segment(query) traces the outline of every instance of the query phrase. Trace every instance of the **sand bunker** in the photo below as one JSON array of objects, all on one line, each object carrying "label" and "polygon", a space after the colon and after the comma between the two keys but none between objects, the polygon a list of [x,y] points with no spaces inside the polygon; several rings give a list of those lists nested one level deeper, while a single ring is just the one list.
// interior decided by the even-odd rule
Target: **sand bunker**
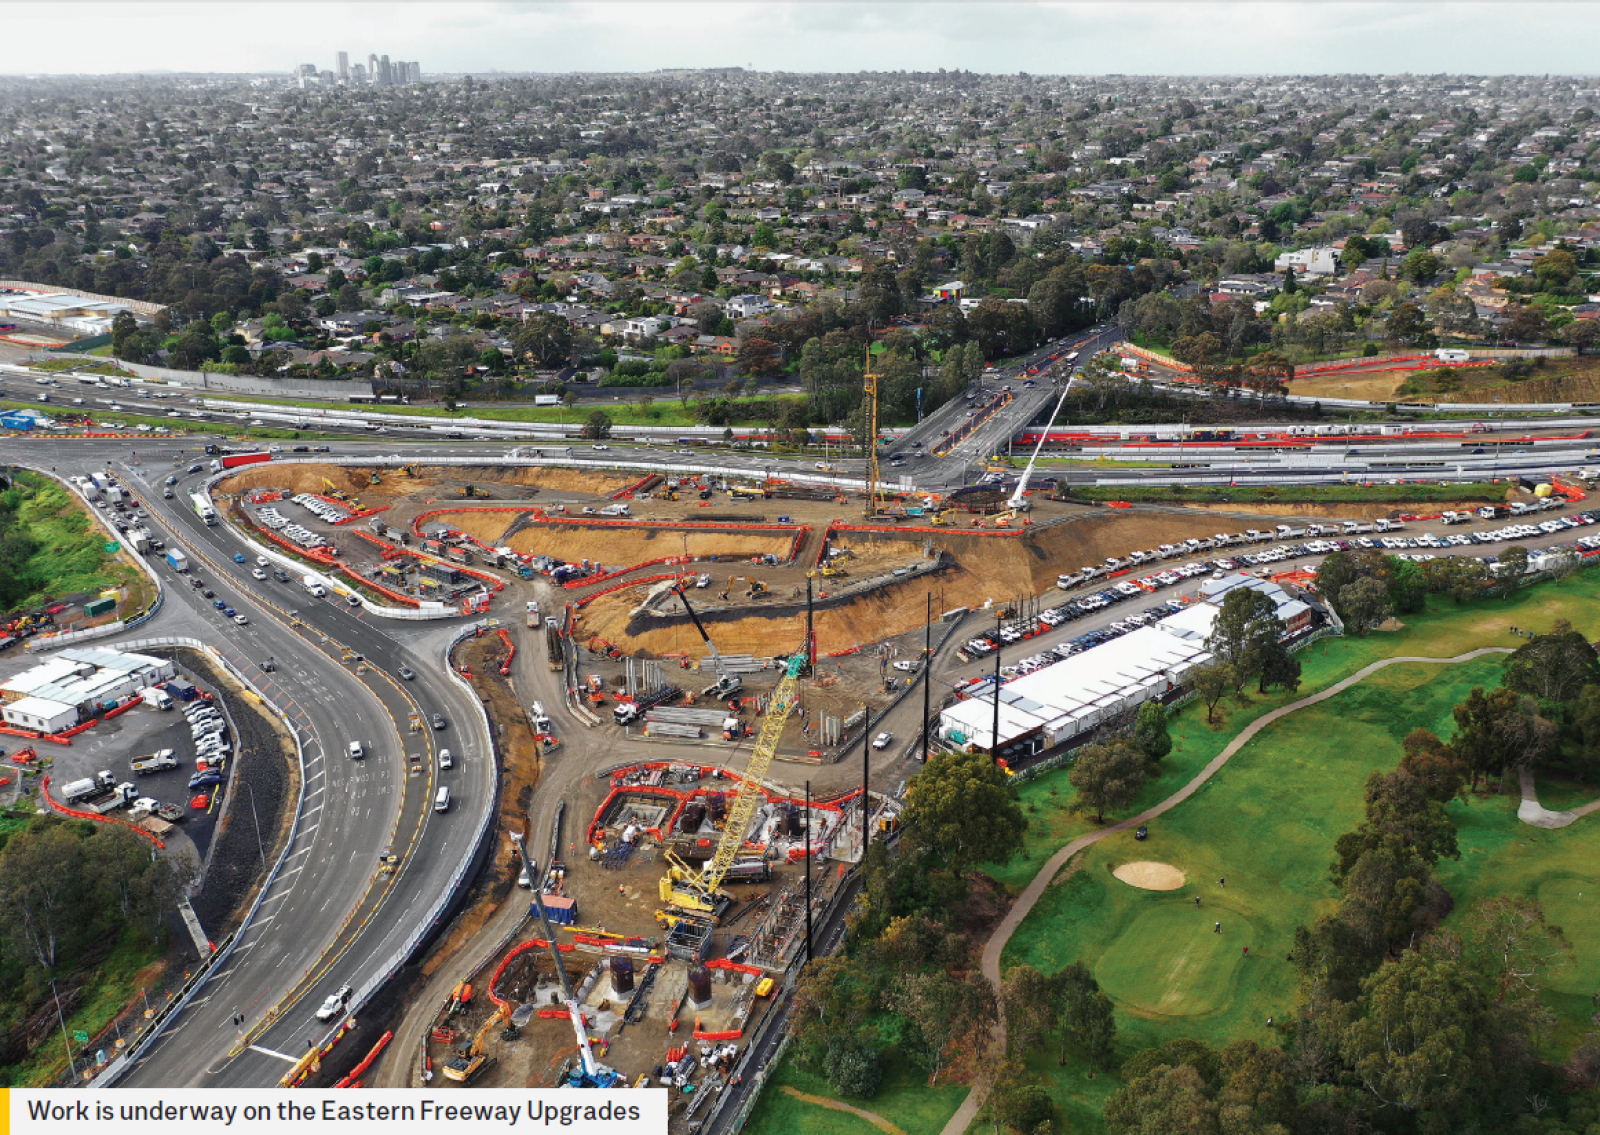
[{"label": "sand bunker", "polygon": [[1113,874],[1120,880],[1136,888],[1159,891],[1176,890],[1184,885],[1186,878],[1183,872],[1168,864],[1150,861],[1140,861],[1123,864],[1115,868]]}]

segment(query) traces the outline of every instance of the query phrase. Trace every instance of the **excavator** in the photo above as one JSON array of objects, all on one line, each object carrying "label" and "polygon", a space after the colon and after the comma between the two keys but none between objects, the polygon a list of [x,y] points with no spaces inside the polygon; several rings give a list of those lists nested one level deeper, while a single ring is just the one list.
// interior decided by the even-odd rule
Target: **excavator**
[{"label": "excavator", "polygon": [[350,498],[348,494],[338,489],[336,485],[329,479],[324,476],[323,481],[326,494],[334,499],[342,501],[346,501]]},{"label": "excavator", "polygon": [[472,484],[468,483],[463,485],[461,489],[461,497],[470,499],[475,497],[488,495],[479,490]]},{"label": "excavator", "polygon": [[788,659],[784,675],[772,693],[739,789],[728,810],[720,840],[703,869],[698,872],[669,856],[670,871],[659,880],[659,900],[672,912],[704,918],[716,918],[730,899],[720,888],[742,851],[745,835],[764,796],[761,785],[773,759],[782,731],[798,696],[800,676],[808,661],[803,651]]},{"label": "excavator", "polygon": [[480,1075],[498,1061],[484,1052],[484,1042],[491,1031],[509,1020],[512,1007],[508,1001],[486,1020],[474,1036],[471,1045],[461,1049],[444,1065],[443,1074],[445,1078],[465,1085],[470,1084]]},{"label": "excavator", "polygon": [[555,934],[542,899],[542,890],[535,866],[527,854],[522,833],[512,832],[511,839],[523,861],[523,868],[532,884],[533,904],[540,920],[543,936],[552,959],[576,1038],[579,1066],[570,1072],[565,1086],[580,1088],[608,1088],[626,1085],[626,1080],[616,1070],[597,1061],[591,1047],[581,1005],[576,997],[555,939]]},{"label": "excavator", "polygon": [[681,584],[672,588],[678,595],[691,619],[710,652],[714,668],[718,676],[716,682],[702,691],[702,695],[721,700],[730,697],[742,687],[742,678],[728,671],[724,662],[700,620],[690,604]]},{"label": "excavator", "polygon": [[750,586],[746,596],[752,598],[758,595],[769,593],[767,584],[763,581],[755,579],[749,579]]},{"label": "excavator", "polygon": [[419,467],[416,463],[399,466],[398,472],[408,477],[415,478],[420,476]]}]

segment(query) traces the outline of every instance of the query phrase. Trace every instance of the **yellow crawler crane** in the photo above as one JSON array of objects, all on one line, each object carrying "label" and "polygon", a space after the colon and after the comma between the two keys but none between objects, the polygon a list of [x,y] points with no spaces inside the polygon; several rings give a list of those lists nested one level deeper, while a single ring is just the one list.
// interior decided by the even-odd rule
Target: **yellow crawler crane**
[{"label": "yellow crawler crane", "polygon": [[659,882],[659,900],[673,910],[714,918],[726,896],[718,889],[742,849],[745,834],[764,796],[761,785],[773,759],[782,731],[799,694],[799,679],[806,660],[802,652],[790,658],[783,677],[771,696],[741,785],[727,813],[722,835],[712,857],[700,872],[695,872],[673,856],[669,857],[670,870]]}]

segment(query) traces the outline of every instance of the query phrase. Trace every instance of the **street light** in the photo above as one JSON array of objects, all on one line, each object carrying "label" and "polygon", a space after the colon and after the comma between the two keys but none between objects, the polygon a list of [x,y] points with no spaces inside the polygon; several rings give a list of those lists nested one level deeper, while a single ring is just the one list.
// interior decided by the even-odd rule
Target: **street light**
[{"label": "street light", "polygon": [[258,850],[262,863],[265,860],[264,847],[261,836],[257,811],[253,788],[253,784],[247,782],[246,787],[250,790],[252,814],[258,843]]}]

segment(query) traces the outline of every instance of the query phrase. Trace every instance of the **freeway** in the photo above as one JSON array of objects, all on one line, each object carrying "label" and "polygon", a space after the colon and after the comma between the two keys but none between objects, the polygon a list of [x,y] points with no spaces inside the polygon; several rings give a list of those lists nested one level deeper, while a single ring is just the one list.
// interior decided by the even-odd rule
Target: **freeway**
[{"label": "freeway", "polygon": [[[185,548],[210,587],[251,620],[245,627],[228,621],[159,561],[167,596],[160,614],[136,633],[139,640],[177,636],[209,641],[291,716],[305,753],[305,804],[293,853],[233,955],[194,1003],[123,1081],[130,1086],[266,1086],[288,1070],[279,1055],[304,1050],[305,1041],[327,1029],[311,1017],[316,1003],[342,983],[361,984],[380,963],[400,951],[418,920],[445,893],[472,846],[479,808],[494,789],[495,770],[476,700],[444,676],[438,663],[449,628],[403,625],[404,637],[282,585],[258,584],[230,559],[237,544],[224,528],[208,529],[176,501],[164,501],[153,487],[170,467],[111,463],[170,534],[169,546]],[[59,473],[84,472],[104,465],[105,447],[90,462],[81,443],[31,444],[16,459],[54,458]],[[442,711],[451,725],[444,733],[410,736],[405,729],[414,710]],[[431,812],[431,788],[437,775],[447,775],[461,802],[454,814]],[[251,1048],[229,1060],[235,1013],[243,1013]],[[451,774],[435,772],[435,743],[448,743],[460,755]],[[418,675],[412,690],[387,677],[407,658]],[[341,642],[370,661],[363,675],[341,661]],[[379,855],[410,852],[396,873],[380,873]],[[363,741],[368,759],[352,762],[345,754],[349,740]],[[412,751],[423,757],[412,775],[404,758]],[[277,672],[263,674],[258,663],[271,656]]]}]

